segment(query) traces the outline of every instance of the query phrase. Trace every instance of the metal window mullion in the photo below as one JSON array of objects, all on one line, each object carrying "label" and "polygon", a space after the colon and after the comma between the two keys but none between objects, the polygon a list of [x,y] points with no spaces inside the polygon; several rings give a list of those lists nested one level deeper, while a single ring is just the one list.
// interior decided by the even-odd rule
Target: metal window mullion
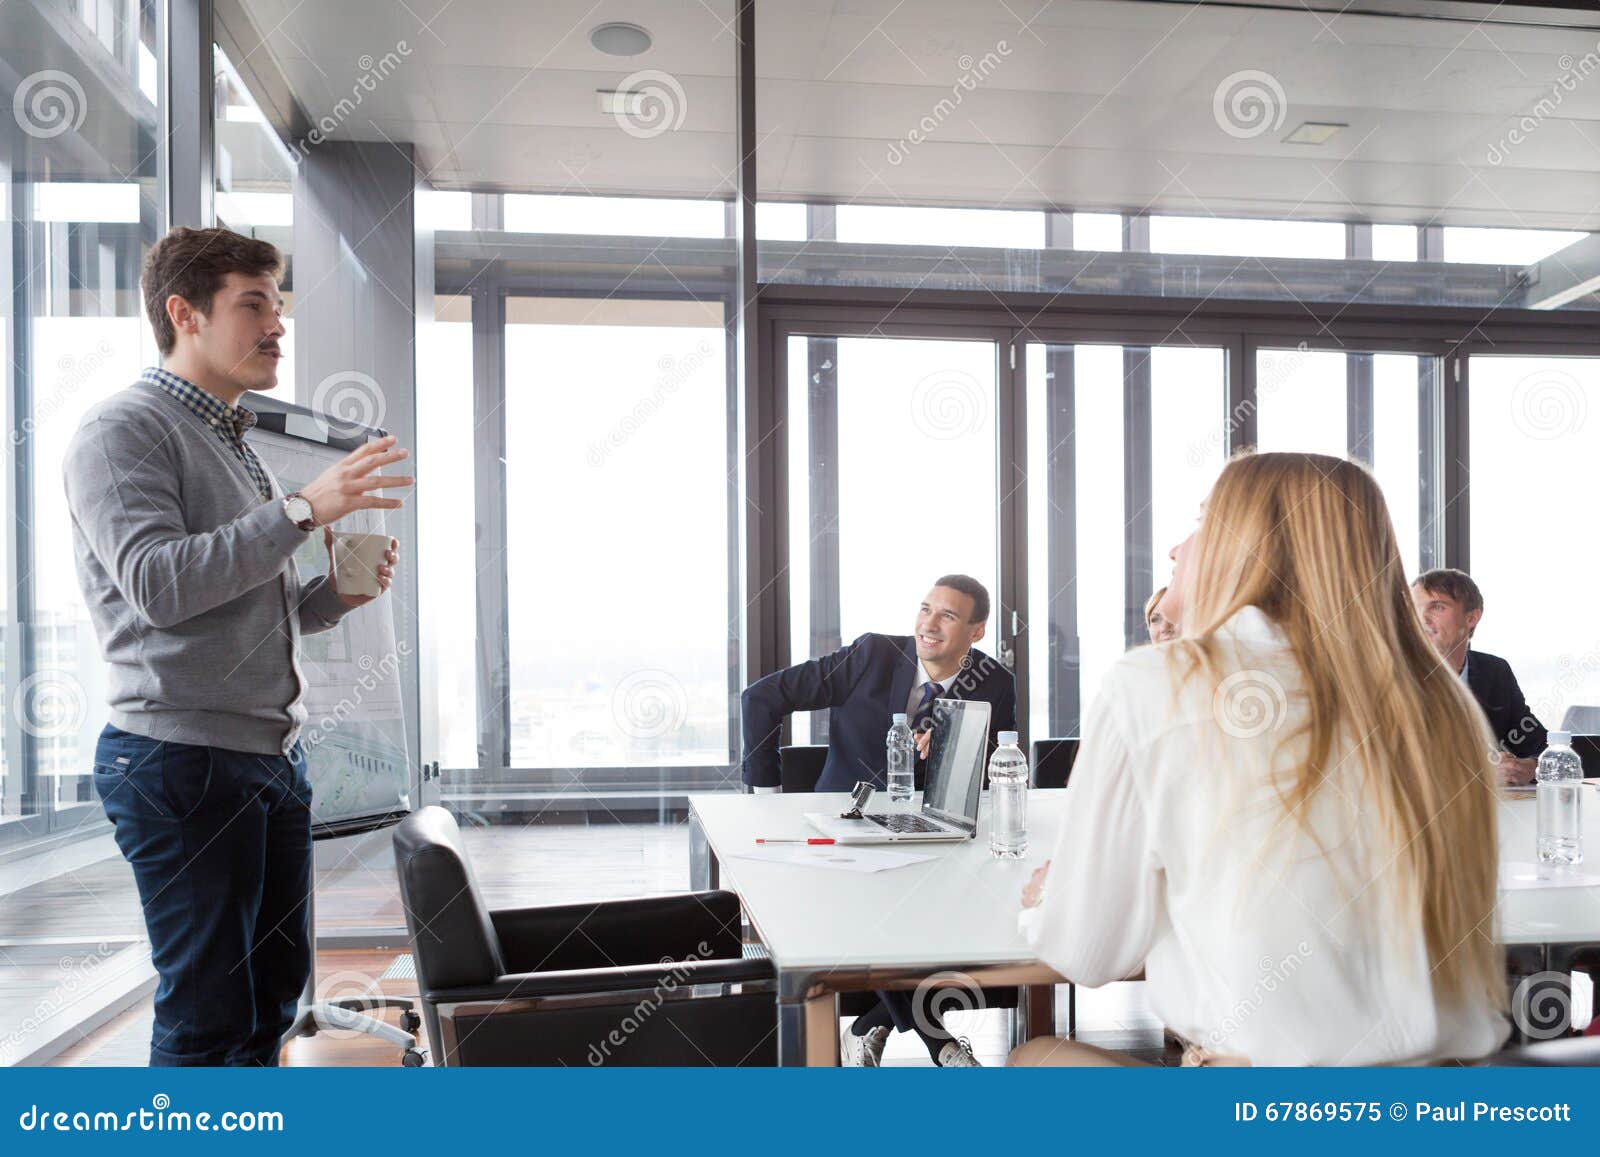
[{"label": "metal window mullion", "polygon": [[1347,401],[1347,450],[1349,457],[1370,467],[1374,463],[1375,446],[1374,423],[1374,355],[1367,353],[1346,353],[1345,358]]},{"label": "metal window mullion", "polygon": [[1050,505],[1047,520],[1047,626],[1049,633],[1049,735],[1059,737],[1078,736],[1082,713],[1081,694],[1081,643],[1077,609],[1077,577],[1081,569],[1078,551],[1076,481],[1075,348],[1069,345],[1051,345],[1044,347],[1047,461],[1033,466],[1042,471]]},{"label": "metal window mullion", "polygon": [[158,163],[168,177],[165,187],[166,227],[187,226],[201,229],[215,224],[214,201],[215,103],[213,58],[213,16],[211,0],[167,0],[159,6],[160,29],[165,50],[158,59],[158,87],[161,97],[159,113]]},{"label": "metal window mullion", "polygon": [[1028,633],[1023,627],[1028,610],[1028,472],[1026,428],[1025,374],[1018,368],[1023,349],[1021,332],[1016,332],[1009,340],[995,342],[997,399],[996,404],[996,479],[999,507],[997,578],[997,605],[992,611],[996,655],[1004,654],[999,642],[1009,642],[1016,697],[1016,729],[1024,746],[1029,742],[1029,706]]},{"label": "metal window mullion", "polygon": [[1151,349],[1147,347],[1124,347],[1124,480],[1125,548],[1125,643],[1131,647],[1147,638],[1142,609],[1153,590],[1153,440]]},{"label": "metal window mullion", "polygon": [[509,591],[507,543],[505,388],[505,296],[493,279],[472,291],[475,504],[477,521],[476,580],[477,610],[477,694],[479,715],[478,768],[486,770],[510,765],[509,674]]},{"label": "metal window mullion", "polygon": [[777,668],[784,659],[788,598],[786,533],[788,512],[782,499],[780,470],[785,457],[781,412],[771,357],[763,358],[757,276],[756,205],[757,201],[756,138],[756,13],[752,0],[740,0],[736,15],[736,181],[737,203],[735,246],[736,312],[730,321],[738,371],[737,392],[743,446],[740,461],[740,543],[744,564],[742,585],[744,624],[742,686]]},{"label": "metal window mullion", "polygon": [[1438,522],[1443,534],[1444,565],[1465,571],[1470,570],[1470,462],[1469,379],[1470,361],[1464,352],[1454,351],[1443,363],[1441,460],[1439,466],[1441,508]]},{"label": "metal window mullion", "polygon": [[[840,496],[838,364],[839,339],[828,337],[807,337],[807,391],[809,522],[808,533],[809,561],[793,560],[793,565],[809,565],[810,619],[809,658],[825,655],[842,646],[840,549]],[[828,712],[819,711],[812,714],[812,743],[827,742]]]},{"label": "metal window mullion", "polygon": [[[26,271],[35,269],[32,250],[35,233],[27,169],[17,154],[26,147],[14,131],[5,132],[6,152],[0,159],[0,174],[6,183],[2,196],[9,203],[4,236],[0,243],[10,271],[25,271],[13,283],[6,310],[12,323],[5,327],[7,338],[6,363],[10,368],[10,389],[6,391],[7,429],[16,432],[31,413],[31,347],[37,279]],[[6,569],[11,597],[7,600],[4,622],[5,704],[15,703],[31,663],[27,625],[32,619],[33,587],[31,580],[32,536],[31,500],[32,438],[14,440],[9,466]],[[21,815],[34,806],[38,778],[32,738],[21,725],[20,711],[7,712],[2,738],[7,766],[3,814]]]},{"label": "metal window mullion", "polygon": [[1441,383],[1444,368],[1450,360],[1446,358],[1424,356],[1419,358],[1418,389],[1419,568],[1424,571],[1444,565],[1443,536],[1443,487],[1441,465],[1443,458],[1443,429]]}]

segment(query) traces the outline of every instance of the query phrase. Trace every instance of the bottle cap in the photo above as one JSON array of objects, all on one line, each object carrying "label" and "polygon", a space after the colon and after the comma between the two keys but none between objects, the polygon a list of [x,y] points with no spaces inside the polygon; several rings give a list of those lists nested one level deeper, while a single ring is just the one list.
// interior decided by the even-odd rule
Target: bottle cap
[{"label": "bottle cap", "polygon": [[894,713],[892,717],[892,723],[896,725],[906,723],[908,718],[907,713],[902,712],[898,713]]},{"label": "bottle cap", "polygon": [[1003,731],[999,733],[998,740],[999,744],[1004,745],[1016,745],[1018,741],[1018,732],[1014,731]]},{"label": "bottle cap", "polygon": [[1571,746],[1572,733],[1568,731],[1557,731],[1553,730],[1548,732],[1548,745]]}]

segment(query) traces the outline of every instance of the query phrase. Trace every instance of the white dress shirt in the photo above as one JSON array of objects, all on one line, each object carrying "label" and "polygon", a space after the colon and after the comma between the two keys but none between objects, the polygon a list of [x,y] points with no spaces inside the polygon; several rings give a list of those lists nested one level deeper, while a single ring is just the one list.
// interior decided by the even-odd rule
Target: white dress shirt
[{"label": "white dress shirt", "polygon": [[[1322,846],[1287,817],[1271,783],[1276,775],[1285,787],[1305,748],[1305,738],[1283,742],[1307,722],[1304,681],[1281,633],[1261,611],[1251,606],[1222,626],[1224,679],[1214,695],[1204,675],[1180,681],[1185,664],[1174,646],[1140,647],[1114,663],[1084,724],[1082,746],[1067,788],[1063,824],[1040,906],[1023,911],[1020,926],[1042,959],[1072,981],[1096,987],[1145,969],[1151,1007],[1171,1031],[1214,1053],[1243,1057],[1257,1065],[1368,1065],[1484,1056],[1499,1047],[1509,1032],[1505,1017],[1485,1002],[1445,1010],[1436,1004],[1420,920],[1386,867],[1396,853],[1363,803],[1359,761],[1348,758],[1349,738],[1336,742],[1329,779],[1312,804],[1310,822]],[[1497,855],[1495,844],[1460,854]]]}]

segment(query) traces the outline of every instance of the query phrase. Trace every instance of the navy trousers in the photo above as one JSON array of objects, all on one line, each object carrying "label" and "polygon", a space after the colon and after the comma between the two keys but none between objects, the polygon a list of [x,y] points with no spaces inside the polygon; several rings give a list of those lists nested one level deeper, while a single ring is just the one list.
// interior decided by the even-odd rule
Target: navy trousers
[{"label": "navy trousers", "polygon": [[297,745],[288,756],[270,756],[150,739],[107,725],[97,745],[93,778],[121,851],[133,868],[158,978],[150,1065],[276,1065],[280,1039],[290,1026],[312,966],[308,904],[312,884],[311,795],[303,754]]}]

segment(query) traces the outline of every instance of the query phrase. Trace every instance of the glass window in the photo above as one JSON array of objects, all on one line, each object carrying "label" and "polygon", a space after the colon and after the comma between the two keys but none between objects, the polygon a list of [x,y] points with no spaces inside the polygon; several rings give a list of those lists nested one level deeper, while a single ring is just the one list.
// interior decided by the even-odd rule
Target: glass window
[{"label": "glass window", "polygon": [[1416,226],[1376,224],[1372,226],[1372,255],[1375,260],[1394,262],[1416,262],[1418,255],[1418,235]]},{"label": "glass window", "polygon": [[418,593],[427,613],[419,615],[423,760],[454,768],[478,767],[477,628],[477,520],[471,515],[475,508],[475,422],[471,312],[469,297],[436,297],[432,316],[418,318],[416,356],[416,458],[428,481],[415,492],[419,540],[426,548],[418,552]]},{"label": "glass window", "polygon": [[[1484,596],[1485,610],[1472,644],[1508,660],[1535,714],[1549,727],[1560,727],[1569,708],[1600,706],[1600,641],[1584,613],[1574,606],[1583,578],[1600,570],[1600,541],[1584,527],[1582,496],[1593,494],[1600,451],[1600,358],[1477,356],[1470,359],[1470,569]],[[1579,730],[1594,731],[1592,724],[1579,724]]]},{"label": "glass window", "polygon": [[[1417,573],[1423,554],[1423,535],[1437,536],[1436,519],[1421,517],[1423,445],[1420,423],[1421,392],[1433,390],[1438,359],[1407,354],[1310,350],[1303,346],[1292,349],[1261,349],[1257,351],[1257,446],[1263,451],[1288,450],[1358,458],[1370,467],[1384,492],[1408,575]],[[1364,429],[1350,430],[1352,415],[1364,424]]]},{"label": "glass window", "polygon": [[510,194],[504,196],[504,223],[508,232],[725,238],[727,205],[722,200],[683,200],[679,199]]},{"label": "glass window", "polygon": [[964,246],[1011,248],[1040,248],[1044,243],[1044,213],[983,209],[964,209],[902,206],[840,205],[837,209],[837,240],[844,242],[883,244]]},{"label": "glass window", "polygon": [[1447,262],[1516,265],[1533,264],[1584,238],[1587,234],[1580,232],[1507,228],[1477,228],[1446,226],[1443,230],[1444,258]]},{"label": "glass window", "polygon": [[808,211],[806,205],[794,203],[758,202],[756,212],[756,232],[759,239],[790,241],[805,241],[808,234]]},{"label": "glass window", "polygon": [[506,322],[506,487],[511,513],[506,554],[510,602],[510,742],[513,763],[533,767],[726,766],[730,760],[730,637],[728,538],[728,386],[724,323],[720,302],[511,298]]},{"label": "glass window", "polygon": [[1208,217],[1153,216],[1149,219],[1151,252],[1164,253],[1203,254],[1238,257],[1343,259],[1346,255],[1345,227],[1337,222],[1266,220]]},{"label": "glass window", "polygon": [[[998,606],[996,347],[991,341],[791,336],[788,341],[788,398],[791,657],[796,662],[829,652],[867,632],[911,634],[919,604],[936,577],[963,572],[983,583]],[[803,713],[794,718],[796,742],[822,741],[821,728],[808,729]],[[998,617],[995,613],[980,648],[994,655]]]},{"label": "glass window", "polygon": [[1073,226],[1073,248],[1083,250],[1119,251],[1123,250],[1123,218],[1121,214],[1107,213],[1080,213],[1072,214]]},{"label": "glass window", "polygon": [[214,168],[216,223],[242,234],[270,242],[284,255],[285,275],[283,282],[285,335],[280,344],[283,355],[279,365],[279,382],[286,395],[293,395],[296,377],[293,307],[293,245],[295,164],[220,44],[214,46],[216,121]]},{"label": "glass window", "polygon": [[[1109,665],[1130,646],[1142,642],[1143,595],[1130,606],[1130,588],[1153,592],[1170,580],[1169,550],[1191,532],[1203,500],[1224,461],[1228,445],[1226,352],[1214,347],[1029,344],[1027,350],[1030,736],[1073,736]],[[1128,510],[1129,459],[1151,463],[1148,479],[1131,479],[1138,489],[1149,488],[1138,509]],[[1136,584],[1128,581],[1133,567],[1143,568]],[[1143,394],[1149,405],[1134,405]]]},{"label": "glass window", "polygon": [[[5,711],[0,716],[0,855],[10,874],[0,885],[0,992],[28,997],[0,1002],[0,1067],[14,1063],[70,1032],[91,1007],[101,1007],[146,975],[143,926],[131,871],[113,844],[92,784],[92,747],[107,718],[106,671],[79,590],[61,477],[63,453],[85,409],[131,383],[156,358],[137,283],[142,259],[155,239],[150,225],[163,198],[155,148],[159,122],[154,92],[155,5],[0,5],[0,72],[9,78],[0,137],[0,168],[10,185],[0,204],[9,267],[7,307],[0,309],[0,395],[9,439],[0,478],[0,512],[16,528],[0,549],[9,576],[0,591]],[[13,540],[24,549],[25,568],[10,554]]]}]

